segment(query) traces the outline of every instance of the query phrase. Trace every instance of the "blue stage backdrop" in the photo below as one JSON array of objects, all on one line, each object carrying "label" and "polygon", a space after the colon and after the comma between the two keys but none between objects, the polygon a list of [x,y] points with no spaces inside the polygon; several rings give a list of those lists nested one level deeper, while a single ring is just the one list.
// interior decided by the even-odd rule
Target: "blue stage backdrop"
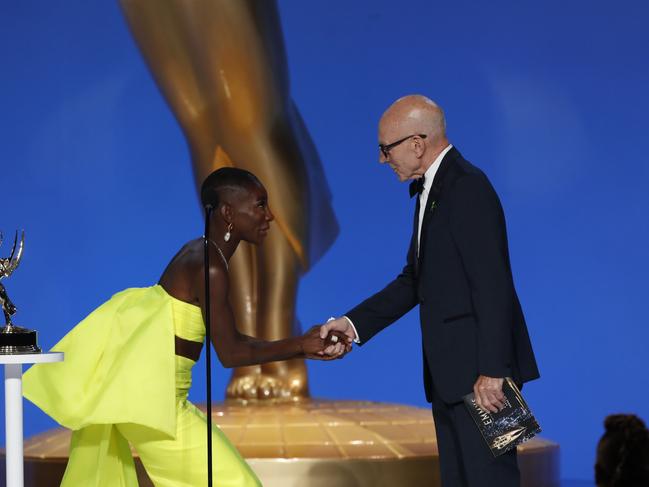
[{"label": "blue stage backdrop", "polygon": [[[390,170],[377,164],[376,121],[393,99],[408,93],[426,93],[446,109],[450,139],[466,157],[485,170],[501,196],[507,217],[514,274],[543,376],[524,390],[548,437],[561,443],[563,477],[590,479],[595,447],[606,414],[632,411],[649,420],[649,396],[646,385],[649,330],[647,319],[649,224],[649,123],[648,3],[631,1],[614,4],[590,0],[533,2],[319,1],[279,0],[294,96],[318,147],[332,191],[341,233],[333,248],[301,282],[298,310],[302,324],[311,325],[346,310],[396,276],[404,263],[414,205]],[[124,287],[152,285],[181,244],[201,234],[202,225],[185,140],[147,71],[115,2],[25,0],[0,3],[0,128],[0,228],[7,234],[24,227],[27,236],[23,264],[5,284],[20,310],[16,322],[39,330],[41,344],[48,348],[97,305]],[[421,380],[420,331],[415,311],[340,362],[310,364],[311,391],[315,397],[389,401],[426,407]],[[43,413],[26,403],[25,431],[28,436],[55,426]],[[198,365],[191,397],[198,402],[205,398],[203,367]],[[216,398],[222,398],[229,371],[218,366],[213,385]]]}]

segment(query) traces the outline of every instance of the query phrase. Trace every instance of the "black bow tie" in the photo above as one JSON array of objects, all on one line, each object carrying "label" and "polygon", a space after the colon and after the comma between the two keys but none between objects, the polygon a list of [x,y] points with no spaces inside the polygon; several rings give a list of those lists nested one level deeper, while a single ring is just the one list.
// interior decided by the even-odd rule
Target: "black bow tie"
[{"label": "black bow tie", "polygon": [[422,177],[414,180],[410,183],[409,188],[409,193],[411,198],[415,196],[416,194],[420,194],[423,192],[424,186],[425,177],[422,176]]}]

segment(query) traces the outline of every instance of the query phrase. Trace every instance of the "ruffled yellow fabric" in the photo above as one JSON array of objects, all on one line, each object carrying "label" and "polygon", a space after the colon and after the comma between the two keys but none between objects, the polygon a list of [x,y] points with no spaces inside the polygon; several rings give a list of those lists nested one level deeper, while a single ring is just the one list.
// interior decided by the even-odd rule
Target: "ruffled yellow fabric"
[{"label": "ruffled yellow fabric", "polygon": [[[70,456],[61,487],[138,487],[137,475],[129,444],[135,448],[151,480],[156,487],[203,487],[206,483],[207,464],[206,451],[206,415],[187,400],[187,393],[191,383],[191,370],[195,363],[184,357],[176,356],[176,410],[177,418],[176,439],[170,440],[152,438],[151,429],[129,423],[87,426],[72,433]],[[213,482],[215,487],[260,487],[261,483],[245,461],[223,433],[214,425],[212,431],[213,453]]]},{"label": "ruffled yellow fabric", "polygon": [[154,429],[170,437],[174,437],[176,425],[175,396],[175,379],[174,308],[173,299],[159,286],[144,288],[131,288],[118,293],[94,311],[54,346],[51,350],[65,352],[64,362],[34,366],[25,373],[23,381],[23,395],[66,428],[76,430],[88,425],[126,423],[134,423]]},{"label": "ruffled yellow fabric", "polygon": [[[52,350],[65,352],[65,360],[61,363],[36,365],[26,372],[23,380],[24,396],[65,427],[73,430],[70,455],[62,486],[69,487],[134,487],[138,485],[129,443],[137,450],[150,477],[157,487],[187,487],[205,485],[207,468],[206,454],[205,415],[186,399],[194,361],[175,355],[174,335],[193,341],[203,342],[205,329],[200,308],[173,298],[160,285],[147,288],[131,288],[116,294],[70,331]],[[214,448],[214,485],[220,487],[260,487],[260,482],[247,464],[221,431],[213,426],[212,433]]]}]

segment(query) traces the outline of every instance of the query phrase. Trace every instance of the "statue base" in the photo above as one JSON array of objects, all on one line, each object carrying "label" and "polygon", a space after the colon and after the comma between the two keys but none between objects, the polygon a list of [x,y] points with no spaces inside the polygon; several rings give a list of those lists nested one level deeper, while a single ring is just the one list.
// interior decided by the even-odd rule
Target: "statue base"
[{"label": "statue base", "polygon": [[37,331],[22,328],[14,325],[8,325],[0,329],[0,355],[28,354],[41,353],[41,349],[37,345]]},{"label": "statue base", "polygon": [[[366,401],[307,400],[285,403],[262,401],[245,405],[233,401],[213,404],[213,419],[246,459],[266,487],[329,487],[394,487],[440,486],[438,453],[435,430],[430,409]],[[24,445],[25,457],[25,486],[52,487],[60,485],[68,456],[70,432],[61,427],[27,439]],[[522,487],[559,487],[559,447],[556,443],[537,437],[517,447]],[[144,487],[153,486],[135,452],[139,486]],[[0,452],[0,479],[4,474],[4,454]]]}]

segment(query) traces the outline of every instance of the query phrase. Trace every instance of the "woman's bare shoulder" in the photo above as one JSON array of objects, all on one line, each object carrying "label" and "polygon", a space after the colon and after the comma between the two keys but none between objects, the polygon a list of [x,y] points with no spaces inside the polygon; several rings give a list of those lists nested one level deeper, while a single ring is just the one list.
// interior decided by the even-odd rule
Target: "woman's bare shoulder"
[{"label": "woman's bare shoulder", "polygon": [[203,247],[202,238],[198,238],[190,241],[183,245],[171,260],[160,277],[159,284],[172,296],[183,301],[194,304],[198,304],[196,288],[196,280],[202,275],[203,257]]}]

